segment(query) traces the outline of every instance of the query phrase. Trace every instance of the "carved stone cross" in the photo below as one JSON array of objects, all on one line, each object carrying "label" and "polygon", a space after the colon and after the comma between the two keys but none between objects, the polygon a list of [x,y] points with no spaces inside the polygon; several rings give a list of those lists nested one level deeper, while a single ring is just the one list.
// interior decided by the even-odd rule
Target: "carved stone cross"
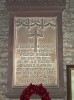
[{"label": "carved stone cross", "polygon": [[37,29],[35,29],[33,34],[29,34],[28,37],[32,37],[35,38],[34,48],[34,52],[37,52],[37,40],[39,37],[43,37],[43,34],[39,34],[37,33]]}]

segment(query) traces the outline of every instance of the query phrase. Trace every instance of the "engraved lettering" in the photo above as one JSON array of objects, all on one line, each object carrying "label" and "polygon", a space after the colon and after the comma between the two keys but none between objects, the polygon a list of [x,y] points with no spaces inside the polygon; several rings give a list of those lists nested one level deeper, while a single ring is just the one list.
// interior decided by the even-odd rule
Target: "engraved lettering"
[{"label": "engraved lettering", "polygon": [[56,86],[58,84],[57,81],[57,61],[56,54],[57,56],[56,47],[56,18],[52,18],[32,17],[28,18],[30,17],[16,17],[14,22],[15,26],[15,34],[17,34],[16,42],[15,47],[16,47],[15,52],[15,58],[16,58],[14,62],[15,62],[15,80],[14,84],[17,86],[24,86],[29,84],[32,83],[36,84],[41,83],[46,86],[50,85],[51,86]]}]

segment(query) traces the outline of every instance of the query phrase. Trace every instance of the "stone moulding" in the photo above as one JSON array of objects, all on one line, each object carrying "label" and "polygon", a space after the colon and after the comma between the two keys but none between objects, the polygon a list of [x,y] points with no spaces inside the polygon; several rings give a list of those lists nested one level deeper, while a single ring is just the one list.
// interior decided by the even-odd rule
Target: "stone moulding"
[{"label": "stone moulding", "polygon": [[6,5],[9,6],[65,6],[66,2],[66,0],[6,0]]},{"label": "stone moulding", "polygon": [[6,5],[8,10],[11,11],[26,11],[24,10],[29,11],[33,11],[38,10],[45,11],[43,10],[48,11],[49,10],[50,12],[50,10],[59,12],[60,10],[61,12],[65,9],[66,1],[67,0],[6,0]]}]

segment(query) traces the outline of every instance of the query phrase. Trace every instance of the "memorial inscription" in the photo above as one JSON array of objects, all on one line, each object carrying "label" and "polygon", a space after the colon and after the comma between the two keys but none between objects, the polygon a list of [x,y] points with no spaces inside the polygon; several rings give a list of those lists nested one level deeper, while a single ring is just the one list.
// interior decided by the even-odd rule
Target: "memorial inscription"
[{"label": "memorial inscription", "polygon": [[14,20],[14,32],[15,42],[14,40],[15,45],[14,54],[15,52],[14,61],[15,66],[14,69],[14,86],[26,86],[31,83],[37,84],[37,83],[41,84],[41,83],[46,86],[57,86],[58,84],[58,77],[57,73],[58,69],[57,62],[57,55],[56,48],[57,50],[56,41],[56,27],[57,29],[56,20],[57,20],[56,17],[38,17],[15,17]]}]

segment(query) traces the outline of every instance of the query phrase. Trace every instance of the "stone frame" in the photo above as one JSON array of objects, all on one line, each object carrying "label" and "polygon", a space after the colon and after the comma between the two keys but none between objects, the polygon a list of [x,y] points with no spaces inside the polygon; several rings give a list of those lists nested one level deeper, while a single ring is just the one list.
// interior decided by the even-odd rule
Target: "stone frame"
[{"label": "stone frame", "polygon": [[[74,80],[74,78],[72,81],[72,79],[73,75],[72,77],[72,70],[74,73],[74,65],[68,65],[66,66],[67,72],[67,100],[73,100],[73,93],[71,92],[74,92],[73,88],[72,87],[74,84],[73,80]],[[72,82],[73,82],[73,83],[72,84]]]},{"label": "stone frame", "polygon": [[[63,41],[62,26],[62,13],[65,7],[65,2],[64,0],[60,0],[60,4],[59,2],[55,3],[55,0],[53,0],[54,4],[50,2],[52,1],[50,0],[49,5],[48,3],[46,4],[40,4],[40,2],[37,6],[35,3],[35,6],[30,4],[29,3],[29,6],[27,2],[25,7],[22,2],[21,5],[19,5],[18,0],[17,1],[16,3],[15,1],[17,0],[12,0],[14,1],[12,3],[11,0],[7,0],[6,5],[9,11],[9,49],[8,54],[9,52],[8,61],[8,69],[7,84],[7,97],[12,98],[19,98],[20,95],[24,87],[15,87],[15,89],[12,85],[13,73],[13,66],[14,68],[13,61],[13,51],[14,43],[13,45],[14,37],[14,33],[13,35],[14,29],[14,19],[15,15],[17,17],[21,16],[19,17],[57,17],[57,25],[58,29],[57,32],[57,40],[58,38],[57,42],[58,50],[57,49],[58,55],[58,59],[59,73],[58,73],[60,77],[59,78],[59,86],[55,88],[53,87],[46,87],[52,98],[64,98],[64,82],[63,67]],[[61,7],[60,5],[61,3]],[[21,0],[20,1],[21,3]]]}]

